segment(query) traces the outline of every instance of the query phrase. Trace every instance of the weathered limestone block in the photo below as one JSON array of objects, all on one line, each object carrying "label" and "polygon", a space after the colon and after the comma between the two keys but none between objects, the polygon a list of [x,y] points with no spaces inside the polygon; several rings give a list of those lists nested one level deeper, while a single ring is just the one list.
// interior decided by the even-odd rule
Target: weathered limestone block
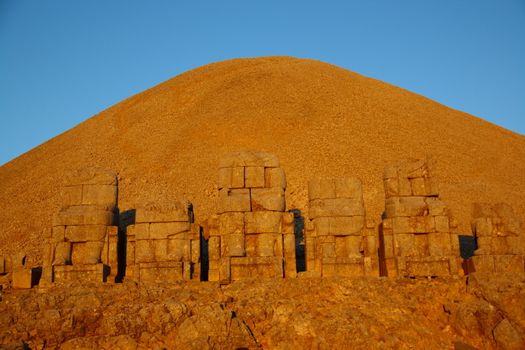
[{"label": "weathered limestone block", "polygon": [[54,255],[53,266],[56,266],[67,265],[71,264],[71,243],[69,242],[61,242],[56,244],[54,251]]},{"label": "weathered limestone block", "polygon": [[364,225],[364,216],[351,216],[349,217],[321,217],[314,220],[314,224],[316,232],[316,235],[320,236],[335,235],[361,235]]},{"label": "weathered limestone block", "polygon": [[285,193],[283,189],[276,187],[271,188],[255,188],[251,189],[251,210],[256,211],[266,210],[283,212],[286,206],[285,201]]},{"label": "weathered limestone block", "polygon": [[245,168],[241,166],[233,167],[220,168],[219,171],[218,185],[219,189],[236,189],[245,187]]},{"label": "weathered limestone block", "polygon": [[264,187],[270,188],[274,187],[278,187],[284,189],[286,189],[287,184],[286,179],[286,177],[283,169],[281,168],[265,168],[265,182]]},{"label": "weathered limestone block", "polygon": [[33,276],[33,270],[29,268],[24,268],[20,269],[17,269],[12,272],[12,288],[17,289],[28,289],[32,288],[33,284],[34,277]]},{"label": "weathered limestone block", "polygon": [[254,257],[257,256],[257,240],[258,234],[248,234],[246,235],[245,236],[245,250],[246,256],[250,257]]},{"label": "weathered limestone block", "polygon": [[71,242],[76,242],[99,241],[103,241],[106,235],[107,229],[107,225],[83,225],[79,226],[65,226],[65,239]]},{"label": "weathered limestone block", "polygon": [[283,213],[279,212],[265,211],[256,211],[254,212],[249,212],[245,213],[245,228],[247,234],[262,233],[276,233],[281,232],[281,224],[283,217]]},{"label": "weathered limestone block", "polygon": [[75,185],[73,186],[63,186],[61,189],[61,202],[63,206],[67,206],[78,205],[82,204],[82,196],[83,186],[81,185]]},{"label": "weathered limestone block", "polygon": [[220,189],[219,192],[219,213],[232,212],[244,212],[251,211],[251,206],[250,189]]},{"label": "weathered limestone block", "polygon": [[135,217],[135,223],[148,223],[171,222],[189,222],[190,214],[188,208],[189,203],[149,203],[143,207],[136,208]]},{"label": "weathered limestone block", "polygon": [[78,205],[76,206],[71,206],[63,208],[56,214],[54,221],[54,226],[58,226],[62,225],[66,226],[73,225],[112,225],[114,218],[114,213],[103,208],[84,205]]},{"label": "weathered limestone block", "polygon": [[209,260],[219,260],[221,256],[221,238],[218,236],[211,236],[208,241],[208,256]]},{"label": "weathered limestone block", "polygon": [[265,168],[263,167],[247,167],[245,168],[244,169],[244,175],[245,177],[244,182],[244,186],[248,188],[261,188],[265,187]]},{"label": "weathered limestone block", "polygon": [[88,185],[86,184],[82,186],[82,202],[79,204],[88,205],[97,205],[102,206],[109,209],[116,207],[117,190],[117,186],[113,185]]},{"label": "weathered limestone block", "polygon": [[232,234],[241,234],[245,233],[245,214],[241,212],[231,212],[225,213],[220,215],[219,220],[219,231],[221,235]]},{"label": "weathered limestone block", "polygon": [[221,256],[227,256],[231,257],[236,256],[245,256],[245,238],[244,234],[240,233],[233,233],[231,234],[226,234],[221,237],[221,243],[222,241],[221,248],[224,250],[221,252]]},{"label": "weathered limestone block", "polygon": [[74,265],[93,264],[97,264],[101,262],[101,256],[104,242],[94,241],[87,241],[89,242],[75,243],[71,243],[71,263]]},{"label": "weathered limestone block", "polygon": [[90,264],[86,265],[74,265],[54,266],[54,278],[56,283],[68,283],[74,281],[79,281],[83,283],[88,282],[106,282],[109,271],[107,266],[103,264]]},{"label": "weathered limestone block", "polygon": [[188,279],[187,273],[185,270],[185,263],[178,261],[167,261],[163,262],[156,262],[140,263],[138,267],[138,280],[142,283],[159,283],[163,284],[168,283],[176,283],[184,279]]},{"label": "weathered limestone block", "polygon": [[424,216],[429,214],[429,207],[426,201],[426,197],[416,196],[418,197],[395,197],[387,198],[385,204],[385,212],[387,217],[399,217],[404,216],[408,217],[413,216]]},{"label": "weathered limestone block", "polygon": [[270,256],[276,256],[276,250],[280,248],[277,247],[278,243],[278,239],[282,236],[278,234],[268,233],[261,233],[257,235],[257,240],[256,245],[257,256],[265,257]]},{"label": "weathered limestone block", "polygon": [[309,217],[313,219],[320,217],[354,216],[364,216],[364,205],[362,199],[340,198],[336,198],[332,199],[321,199],[311,200],[309,203]]},{"label": "weathered limestone block", "polygon": [[149,224],[149,239],[158,239],[177,238],[187,238],[188,234],[190,230],[190,224],[187,220],[186,222],[155,222]]},{"label": "weathered limestone block", "polygon": [[231,280],[233,281],[248,278],[252,278],[256,276],[259,278],[281,278],[284,276],[283,265],[284,265],[282,257],[269,256],[267,257],[237,257],[231,258]]}]

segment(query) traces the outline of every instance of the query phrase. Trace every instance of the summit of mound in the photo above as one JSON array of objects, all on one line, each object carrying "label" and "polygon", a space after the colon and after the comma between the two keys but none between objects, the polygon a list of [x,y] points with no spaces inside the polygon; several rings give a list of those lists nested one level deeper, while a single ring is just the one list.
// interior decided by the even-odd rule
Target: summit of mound
[{"label": "summit of mound", "polygon": [[0,167],[0,249],[9,252],[23,249],[38,257],[41,243],[40,231],[50,223],[59,202],[59,187],[68,172],[87,166],[97,166],[115,170],[119,176],[119,207],[122,212],[150,202],[186,198],[193,203],[198,221],[215,212],[217,165],[226,152],[248,149],[270,152],[279,158],[288,178],[287,209],[298,208],[306,212],[307,181],[314,177],[359,177],[363,182],[367,213],[378,220],[384,207],[382,173],[386,165],[402,158],[432,156],[437,166],[435,174],[443,198],[458,219],[462,231],[469,232],[471,202],[508,202],[520,213],[525,213],[525,137],[402,89],[323,62],[287,57],[265,57],[231,60],[212,64],[192,70],[127,99]]}]

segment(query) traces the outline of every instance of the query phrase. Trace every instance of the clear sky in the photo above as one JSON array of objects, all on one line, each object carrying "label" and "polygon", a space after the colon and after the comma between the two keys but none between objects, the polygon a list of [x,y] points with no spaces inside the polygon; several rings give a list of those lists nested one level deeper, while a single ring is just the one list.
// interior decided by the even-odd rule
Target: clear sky
[{"label": "clear sky", "polygon": [[85,1],[63,0],[0,0],[0,165],[10,160],[129,96],[144,90],[187,70],[209,63],[231,58],[276,55],[288,55],[322,60],[421,94],[451,107],[467,112],[525,135],[525,0],[443,0],[437,1],[405,0],[334,1],[248,0],[173,1],[93,0]]}]

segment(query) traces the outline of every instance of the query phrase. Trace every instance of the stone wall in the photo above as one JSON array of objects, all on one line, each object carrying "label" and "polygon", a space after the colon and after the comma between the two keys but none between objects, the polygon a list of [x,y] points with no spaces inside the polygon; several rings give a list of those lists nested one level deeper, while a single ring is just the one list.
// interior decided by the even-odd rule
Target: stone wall
[{"label": "stone wall", "polygon": [[173,282],[200,278],[200,233],[198,229],[193,223],[193,214],[191,204],[182,202],[174,202],[170,203],[152,203],[136,209],[135,224],[127,227],[126,277],[141,283],[160,282]]},{"label": "stone wall", "polygon": [[270,154],[259,152],[237,152],[228,155],[220,161],[218,184],[219,191],[218,214],[209,218],[205,226],[205,233],[208,240],[209,280],[225,283],[236,280],[253,277],[292,277],[296,276],[295,254],[294,215],[285,211],[286,205],[285,200],[286,178],[277,158]]},{"label": "stone wall", "polygon": [[118,220],[117,201],[118,192],[116,175],[109,171],[96,168],[88,168],[72,173],[67,177],[65,186],[62,187],[62,206],[53,219],[52,228],[44,230],[44,259],[41,284],[76,280],[85,281],[89,280],[102,282],[115,279],[117,270],[117,240],[118,230],[116,225]]},{"label": "stone wall", "polygon": [[309,209],[305,235],[306,265],[307,271],[313,271],[322,276],[338,275],[342,276],[363,275],[378,275],[377,238],[372,225],[371,229],[367,230],[362,185],[360,180],[355,178],[341,178],[339,179],[315,179],[310,181],[308,187]]},{"label": "stone wall", "polygon": [[384,184],[386,200],[384,216],[380,233],[381,246],[380,251],[384,275],[393,276],[399,275],[407,277],[428,276],[443,276],[458,273],[459,242],[456,234],[452,233],[451,221],[447,207],[439,198],[437,185],[431,174],[429,160],[416,160],[412,159],[398,162],[386,168],[384,174]]},{"label": "stone wall", "polygon": [[493,205],[485,203],[474,203],[472,212],[473,216],[472,225],[472,231],[476,238],[478,249],[475,251],[475,255],[471,258],[476,272],[502,273],[504,272],[525,273],[525,240],[523,224],[515,214],[511,206],[505,203],[500,203]]}]

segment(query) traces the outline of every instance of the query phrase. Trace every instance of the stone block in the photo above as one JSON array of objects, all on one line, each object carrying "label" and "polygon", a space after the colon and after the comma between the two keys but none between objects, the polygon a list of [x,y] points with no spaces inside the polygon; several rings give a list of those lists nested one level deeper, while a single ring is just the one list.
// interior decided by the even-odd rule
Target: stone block
[{"label": "stone block", "polygon": [[411,233],[412,231],[410,219],[409,217],[396,217],[394,218],[393,219],[393,232],[397,234],[398,233]]},{"label": "stone block", "polygon": [[234,167],[279,167],[279,162],[278,158],[274,155],[269,153],[264,152],[244,151],[240,151],[238,152],[234,152],[227,154],[221,159],[219,164],[219,168]]},{"label": "stone block", "polygon": [[29,289],[32,287],[33,283],[33,270],[31,269],[19,269],[12,272],[12,288],[17,289]]},{"label": "stone block", "polygon": [[425,234],[427,233],[423,234],[414,234],[414,236],[415,248],[417,253],[420,257],[424,257],[429,255],[430,253],[429,242],[429,238],[431,234]]},{"label": "stone block", "polygon": [[127,236],[133,236],[137,240],[141,240],[150,239],[149,228],[150,224],[148,223],[138,223],[140,224],[129,225],[127,228]]},{"label": "stone block", "polygon": [[229,283],[231,280],[231,258],[229,257],[222,257],[219,262],[219,281],[222,283]]},{"label": "stone block", "polygon": [[335,248],[337,257],[361,257],[363,248],[363,237],[359,236],[340,236],[335,238]]},{"label": "stone block", "polygon": [[355,216],[364,215],[364,205],[362,199],[338,198],[332,199],[321,199],[313,200],[309,202],[309,217],[313,219],[320,217],[343,216]]},{"label": "stone block", "polygon": [[286,204],[285,201],[285,194],[283,189],[276,187],[271,188],[257,188],[251,189],[251,210],[256,211],[268,210],[271,211],[277,211],[281,212],[285,211]]},{"label": "stone block", "polygon": [[399,181],[397,177],[393,178],[383,180],[384,185],[385,197],[388,198],[396,196],[398,196],[400,191],[399,190]]},{"label": "stone block", "polygon": [[393,197],[391,198],[387,198],[385,202],[385,208],[386,216],[389,218],[404,216],[421,216],[428,215],[429,209],[424,197]]},{"label": "stone block", "polygon": [[437,197],[438,197],[439,193],[439,188],[438,183],[432,178],[427,178],[429,177],[425,178],[425,186],[426,196]]},{"label": "stone block", "polygon": [[394,258],[395,254],[394,249],[394,240],[393,235],[384,235],[383,238],[384,258]]},{"label": "stone block", "polygon": [[93,242],[89,242],[77,243],[72,243],[71,248],[71,262],[73,265],[82,264],[97,264],[101,262],[102,250],[104,246],[104,242],[100,241],[96,242],[97,241]]},{"label": "stone block", "polygon": [[509,249],[509,250],[508,254],[519,255],[525,255],[525,236],[507,236],[506,238]]},{"label": "stone block", "polygon": [[415,277],[420,277],[445,276],[450,275],[450,263],[449,259],[445,259],[441,260],[414,261],[406,261],[406,276]]},{"label": "stone block", "polygon": [[334,243],[325,243],[321,244],[321,256],[324,258],[335,258],[336,256],[336,244]]},{"label": "stone block", "polygon": [[286,213],[280,213],[281,215],[281,232],[284,234],[294,234],[295,232],[295,218],[293,213],[289,212],[284,212]]},{"label": "stone block", "polygon": [[241,166],[238,167],[234,167],[220,168],[219,173],[218,183],[219,189],[224,189],[245,188],[245,168]]},{"label": "stone block", "polygon": [[365,220],[363,216],[350,216],[348,217],[321,217],[314,220],[315,230],[316,228],[317,235],[321,236],[332,235],[361,235],[361,231],[363,230]]},{"label": "stone block", "polygon": [[283,190],[286,189],[287,184],[284,170],[281,168],[265,168],[265,183],[264,187],[270,188],[275,187],[282,188]]},{"label": "stone block", "polygon": [[379,246],[378,238],[375,236],[367,236],[363,238],[364,240],[364,252],[365,256],[377,256],[378,252]]},{"label": "stone block", "polygon": [[190,241],[191,262],[192,262],[198,265],[200,269],[200,254],[201,248],[200,243],[200,239],[196,239]]},{"label": "stone block", "polygon": [[167,252],[164,259],[162,259],[157,255],[157,261],[184,261],[191,262],[191,247],[189,239],[166,239],[167,245]]},{"label": "stone block", "polygon": [[244,183],[245,187],[250,188],[260,188],[265,187],[265,167],[245,167],[244,170]]},{"label": "stone block", "polygon": [[450,230],[449,221],[449,217],[447,216],[436,216],[434,217],[436,229],[437,232],[449,232]]},{"label": "stone block", "polygon": [[523,255],[506,255],[494,255],[494,271],[501,273],[508,273],[525,274],[525,264]]},{"label": "stone block", "polygon": [[439,199],[435,197],[426,197],[425,200],[427,204],[429,212],[429,215],[433,216],[446,215],[447,215],[447,207],[445,203]]},{"label": "stone block", "polygon": [[338,264],[336,266],[336,275],[339,276],[343,277],[362,276],[364,275],[364,266],[363,262],[356,262],[358,263],[354,263]]},{"label": "stone block", "polygon": [[68,241],[73,242],[101,241],[103,241],[106,235],[107,226],[103,225],[83,225],[79,226],[66,226],[65,237]]},{"label": "stone block", "polygon": [[186,238],[189,234],[190,228],[190,222],[156,222],[149,225],[149,238],[152,239],[182,238]]},{"label": "stone block", "polygon": [[221,255],[221,237],[217,236],[211,236],[208,240],[208,256],[209,260],[219,260]]},{"label": "stone block", "polygon": [[493,255],[475,255],[471,257],[472,264],[473,263],[475,273],[476,272],[494,272],[495,270],[494,257]]},{"label": "stone block", "polygon": [[220,215],[219,220],[219,231],[221,235],[234,234],[240,234],[245,233],[245,214],[241,212],[230,212],[228,213],[224,213]]},{"label": "stone block", "polygon": [[428,167],[426,163],[426,160],[422,159],[407,159],[401,163],[406,173],[407,178],[412,179],[416,178],[425,177],[429,175],[428,171]]},{"label": "stone block", "polygon": [[141,263],[156,262],[155,249],[155,245],[153,240],[137,240],[135,243],[135,264]]},{"label": "stone block", "polygon": [[284,252],[283,254],[285,258],[288,258],[287,263],[288,264],[292,264],[292,260],[294,265],[295,263],[296,250],[295,243],[295,236],[291,234],[287,234],[289,235],[283,235],[283,248]]},{"label": "stone block", "polygon": [[451,239],[451,235],[447,233],[433,233],[428,235],[429,252],[431,256],[448,256],[452,255]]},{"label": "stone block", "polygon": [[101,206],[107,209],[112,210],[116,207],[117,201],[117,186],[113,185],[103,185],[99,184],[89,185],[86,184],[82,186],[82,205],[96,205]]},{"label": "stone block", "polygon": [[160,262],[140,263],[138,267],[138,271],[139,279],[140,283],[156,283],[161,284],[172,283],[176,283],[184,279],[184,263],[179,261],[171,261],[167,262]]},{"label": "stone block", "polygon": [[416,246],[415,235],[409,233],[407,234],[395,234],[394,236],[395,246],[394,244],[395,252],[395,256],[405,257],[409,257],[418,256],[418,250]]},{"label": "stone block", "polygon": [[245,228],[247,234],[260,233],[277,233],[281,232],[281,225],[282,221],[283,213],[279,212],[267,211],[256,211],[254,212],[249,212],[245,213]]},{"label": "stone block", "polygon": [[412,189],[410,181],[408,178],[399,176],[401,177],[399,179],[398,181],[399,185],[398,196],[412,196]]},{"label": "stone block", "polygon": [[208,272],[208,281],[212,281],[216,282],[219,281],[220,278],[219,273],[219,269],[209,269]]},{"label": "stone block", "polygon": [[222,256],[226,256],[230,257],[237,256],[245,256],[245,243],[244,234],[240,233],[233,233],[231,234],[226,234],[221,237],[221,248],[223,249]]},{"label": "stone block", "polygon": [[168,203],[164,204],[150,203],[145,206],[136,208],[135,217],[135,223],[146,223],[169,222],[188,222],[190,217],[188,210],[188,203]]},{"label": "stone block", "polygon": [[244,212],[251,211],[250,189],[220,189],[219,192],[219,213],[232,212]]},{"label": "stone block", "polygon": [[278,234],[266,233],[262,233],[257,235],[257,240],[256,245],[257,243],[256,255],[262,257],[275,256],[276,243],[277,237],[282,236]]},{"label": "stone block", "polygon": [[412,193],[413,196],[426,196],[427,193],[425,183],[425,179],[421,177],[416,177],[418,178],[413,178],[409,180],[411,185]]},{"label": "stone block", "polygon": [[65,238],[65,236],[66,226],[55,226],[52,228],[51,241],[53,243],[55,243],[64,242]]},{"label": "stone block", "polygon": [[76,205],[81,205],[82,203],[82,185],[76,185],[74,186],[65,186],[61,188],[61,199],[60,197],[62,207],[64,207]]},{"label": "stone block", "polygon": [[8,272],[7,267],[6,260],[4,256],[0,256],[0,274],[7,274]]},{"label": "stone block", "polygon": [[310,201],[318,199],[323,199],[336,198],[336,191],[335,182],[331,179],[323,179],[317,178],[319,179],[313,179],[308,182],[308,195]]},{"label": "stone block", "polygon": [[77,265],[55,266],[54,269],[54,281],[59,284],[75,281],[84,283],[89,282],[96,282],[101,283],[107,281],[107,277],[109,273],[109,267],[103,264],[96,264],[92,265]]},{"label": "stone block", "polygon": [[60,242],[56,244],[54,253],[53,266],[56,266],[67,265],[71,263],[71,243],[69,242]]},{"label": "stone block", "polygon": [[54,219],[54,226],[84,225],[112,225],[114,217],[114,213],[99,207],[82,205],[80,206],[72,206],[61,209]]},{"label": "stone block", "polygon": [[205,238],[209,238],[211,236],[219,236],[220,234],[220,215],[218,215],[214,214],[207,218],[203,226],[204,236]]},{"label": "stone block", "polygon": [[258,235],[256,234],[251,234],[249,235],[245,235],[245,248],[246,256],[250,257],[257,256],[257,239]]}]

